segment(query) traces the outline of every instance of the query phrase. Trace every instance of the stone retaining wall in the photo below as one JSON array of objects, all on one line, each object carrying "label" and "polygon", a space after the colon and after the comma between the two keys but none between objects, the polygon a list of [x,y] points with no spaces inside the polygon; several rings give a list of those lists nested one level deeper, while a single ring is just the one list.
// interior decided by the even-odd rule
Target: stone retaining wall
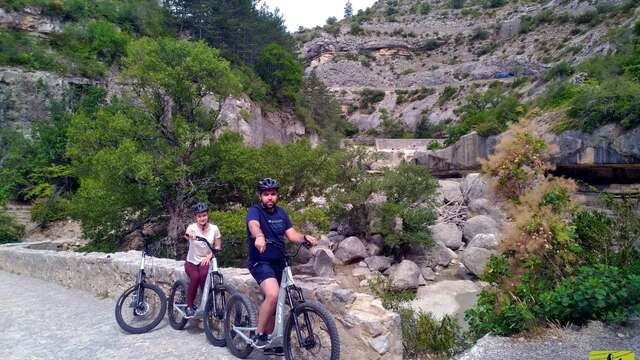
[{"label": "stone retaining wall", "polygon": [[[356,359],[401,359],[403,350],[399,315],[383,308],[379,299],[339,287],[332,279],[303,276],[295,276],[296,283],[303,288],[305,298],[323,303],[334,316],[340,333],[343,358]],[[125,289],[133,284],[140,260],[140,251],[133,251],[109,254],[101,253],[78,253],[72,252],[28,249],[23,245],[0,245],[0,270],[56,282],[64,286],[88,291],[100,296],[118,297]],[[172,283],[177,279],[187,279],[183,269],[184,262],[167,259],[147,258],[147,269],[149,280],[161,286],[167,293]],[[246,269],[226,268],[222,270],[226,283],[249,295],[255,303],[259,300],[260,295],[254,280]]]}]

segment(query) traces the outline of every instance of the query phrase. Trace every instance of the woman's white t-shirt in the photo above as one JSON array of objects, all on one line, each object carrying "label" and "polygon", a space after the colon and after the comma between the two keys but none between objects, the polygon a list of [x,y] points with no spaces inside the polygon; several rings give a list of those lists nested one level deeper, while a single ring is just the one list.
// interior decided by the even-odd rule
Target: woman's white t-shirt
[{"label": "woman's white t-shirt", "polygon": [[[208,246],[202,242],[194,239],[189,238],[189,248],[186,261],[198,266],[211,252]],[[196,235],[205,238],[213,247],[214,243],[214,239],[220,238],[221,236],[218,226],[208,223],[208,231],[205,235],[201,230],[197,223],[192,223],[187,227],[187,231],[193,230]]]}]

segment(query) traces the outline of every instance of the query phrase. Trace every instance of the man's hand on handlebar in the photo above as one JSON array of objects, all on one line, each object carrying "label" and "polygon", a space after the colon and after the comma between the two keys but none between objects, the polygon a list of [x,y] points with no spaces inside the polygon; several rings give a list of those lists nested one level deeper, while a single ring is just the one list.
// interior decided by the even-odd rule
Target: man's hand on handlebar
[{"label": "man's hand on handlebar", "polygon": [[309,247],[310,247],[314,246],[318,244],[318,241],[314,236],[310,235],[305,235],[303,236],[303,240],[306,244],[305,245]]}]

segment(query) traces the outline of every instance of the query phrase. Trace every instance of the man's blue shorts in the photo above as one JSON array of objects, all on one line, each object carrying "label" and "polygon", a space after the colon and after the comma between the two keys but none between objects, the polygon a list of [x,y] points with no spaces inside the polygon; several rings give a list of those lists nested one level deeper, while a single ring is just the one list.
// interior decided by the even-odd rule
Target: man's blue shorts
[{"label": "man's blue shorts", "polygon": [[275,278],[280,286],[281,281],[284,268],[285,267],[283,262],[275,262],[260,261],[249,264],[249,270],[252,275],[259,285],[267,278]]}]

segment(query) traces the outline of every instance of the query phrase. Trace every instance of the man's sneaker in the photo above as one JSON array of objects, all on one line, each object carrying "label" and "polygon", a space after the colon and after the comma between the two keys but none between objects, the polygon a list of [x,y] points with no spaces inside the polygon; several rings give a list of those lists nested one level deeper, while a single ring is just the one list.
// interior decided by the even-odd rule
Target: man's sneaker
[{"label": "man's sneaker", "polygon": [[268,336],[267,334],[260,334],[256,336],[254,340],[254,346],[257,348],[263,348],[267,345],[269,341]]},{"label": "man's sneaker", "polygon": [[185,315],[186,313],[186,318],[191,318],[195,315],[195,311],[194,310],[190,308],[186,308]]},{"label": "man's sneaker", "polygon": [[284,355],[284,351],[283,347],[278,346],[278,347],[269,348],[264,350],[264,354],[267,355],[273,355],[282,356]]}]

